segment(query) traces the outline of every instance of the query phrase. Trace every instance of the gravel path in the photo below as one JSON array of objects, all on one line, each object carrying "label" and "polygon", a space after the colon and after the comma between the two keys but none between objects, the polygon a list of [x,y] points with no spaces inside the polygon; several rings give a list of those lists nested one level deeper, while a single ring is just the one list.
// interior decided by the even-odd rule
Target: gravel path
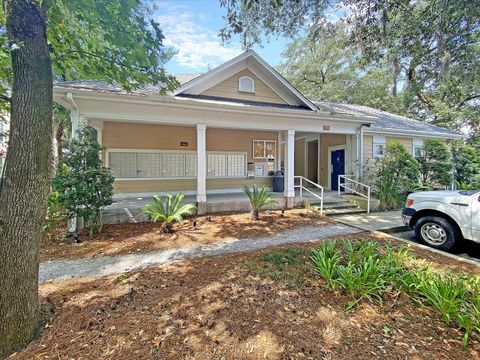
[{"label": "gravel path", "polygon": [[140,254],[134,254],[72,260],[56,260],[40,263],[39,278],[40,283],[52,280],[57,280],[76,277],[84,277],[110,275],[141,268],[169,263],[188,258],[209,255],[216,255],[262,249],[267,247],[291,243],[298,243],[330,237],[357,233],[363,231],[343,224],[336,224],[319,227],[305,227],[287,231],[275,236],[223,241],[215,244],[169,249]]}]

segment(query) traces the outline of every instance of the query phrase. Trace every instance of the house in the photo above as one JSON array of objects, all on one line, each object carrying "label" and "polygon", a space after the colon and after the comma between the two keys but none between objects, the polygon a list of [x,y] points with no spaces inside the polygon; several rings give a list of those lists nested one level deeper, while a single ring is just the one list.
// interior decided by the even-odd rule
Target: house
[{"label": "house", "polygon": [[96,81],[72,81],[56,83],[54,87],[54,100],[71,110],[73,132],[82,124],[87,124],[96,129],[99,143],[105,148],[102,157],[115,176],[114,191],[117,197],[153,193],[182,192],[196,196],[200,212],[205,211],[209,195],[239,192],[243,184],[272,185],[272,171],[284,169],[284,204],[289,207],[295,203],[295,180],[306,179],[326,189],[334,190],[338,188],[339,175],[360,176],[368,159],[382,156],[385,143],[394,139],[399,140],[416,156],[420,156],[423,141],[428,138],[447,140],[463,137],[455,132],[429,124],[366,107],[310,100],[305,97],[253,51],[250,50],[206,73],[178,76],[181,86],[173,94],[159,95],[157,87],[146,87],[127,94],[118,86]]}]

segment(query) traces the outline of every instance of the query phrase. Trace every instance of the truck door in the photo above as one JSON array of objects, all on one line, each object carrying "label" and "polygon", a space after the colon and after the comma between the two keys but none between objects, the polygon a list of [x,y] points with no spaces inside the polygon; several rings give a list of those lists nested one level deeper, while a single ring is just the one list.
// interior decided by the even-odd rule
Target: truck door
[{"label": "truck door", "polygon": [[471,225],[472,231],[472,240],[476,242],[480,242],[480,194],[477,193],[477,194],[473,196],[472,205],[472,212],[471,216],[472,226]]}]

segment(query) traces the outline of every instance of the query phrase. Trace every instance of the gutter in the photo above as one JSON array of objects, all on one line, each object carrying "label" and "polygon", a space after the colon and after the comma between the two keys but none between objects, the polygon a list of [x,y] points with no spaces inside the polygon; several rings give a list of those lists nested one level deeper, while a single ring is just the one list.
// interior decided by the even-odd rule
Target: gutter
[{"label": "gutter", "polygon": [[406,130],[388,129],[383,130],[381,129],[375,129],[369,128],[364,131],[369,134],[374,134],[397,135],[401,135],[409,137],[416,136],[427,137],[431,138],[446,139],[446,140],[454,138],[457,139],[465,139],[467,136],[460,134],[447,134],[435,132],[434,130],[430,131],[420,131],[412,130],[404,131]]}]

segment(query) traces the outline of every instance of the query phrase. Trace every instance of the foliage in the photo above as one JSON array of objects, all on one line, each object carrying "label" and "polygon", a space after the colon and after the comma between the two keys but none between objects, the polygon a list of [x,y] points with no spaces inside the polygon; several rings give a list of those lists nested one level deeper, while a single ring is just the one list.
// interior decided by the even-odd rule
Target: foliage
[{"label": "foliage", "polygon": [[336,1],[314,0],[219,0],[227,11],[225,27],[221,31],[222,38],[227,42],[235,33],[242,36],[246,47],[262,42],[262,35],[271,36],[281,35],[289,37],[293,34],[304,33],[311,39],[321,42],[329,42],[325,30],[332,23],[331,17],[340,17],[339,22],[344,21],[348,24],[349,40],[345,48],[346,52],[357,50],[361,52],[364,63],[371,67],[378,65],[385,71],[391,74],[391,94],[394,99],[398,87],[402,86],[400,97],[409,116],[457,130],[469,131],[471,135],[480,134],[480,65],[479,48],[480,26],[480,7],[478,1],[464,0],[453,1],[433,0],[406,1],[402,0],[372,0],[366,1],[350,0]]},{"label": "foliage", "polygon": [[461,184],[461,187],[468,187],[470,186],[480,188],[480,150],[469,144],[461,141],[456,141],[452,143],[452,153],[454,177],[456,184]]},{"label": "foliage", "polygon": [[408,151],[403,144],[397,141],[390,141],[385,145],[384,157],[377,160],[372,174],[374,186],[380,201],[380,205],[382,209],[392,209],[397,207],[402,195],[412,192],[417,186],[418,182],[419,170],[418,163],[412,155]]},{"label": "foliage", "polygon": [[63,213],[60,202],[60,195],[57,190],[50,193],[48,198],[48,202],[46,218],[43,228],[48,237],[51,237],[53,230],[59,225],[60,221],[64,219]]},{"label": "foliage", "polygon": [[391,77],[389,69],[380,65],[367,65],[362,61],[360,50],[349,46],[349,37],[345,24],[339,22],[322,28],[315,38],[305,37],[294,39],[282,55],[285,60],[278,69],[287,79],[294,86],[310,99],[333,101],[369,106],[387,111],[402,112],[402,103],[394,98],[391,94]]},{"label": "foliage", "polygon": [[[303,284],[306,269],[308,269],[306,265],[308,261],[308,253],[305,249],[290,248],[286,248],[264,254],[262,257],[262,266],[260,271],[263,275],[275,280],[284,282],[289,287],[297,287]],[[248,265],[253,271],[255,268],[255,264],[249,263]]]},{"label": "foliage", "polygon": [[146,214],[150,216],[151,220],[155,222],[159,221],[163,222],[162,229],[163,233],[171,233],[173,229],[173,222],[182,222],[185,215],[192,215],[196,208],[195,204],[190,204],[182,205],[185,195],[182,193],[177,193],[174,199],[172,194],[167,194],[164,199],[160,198],[157,194],[153,196],[153,203],[147,204],[143,211]]},{"label": "foliage", "polygon": [[113,177],[109,169],[104,167],[99,155],[102,149],[96,140],[91,128],[86,127],[79,130],[77,138],[72,140],[68,147],[68,151],[65,155],[63,163],[58,166],[57,171],[53,180],[53,188],[59,195],[59,202],[69,218],[74,217],[84,218],[87,222],[91,234],[102,231],[101,209],[105,206],[112,204],[113,200]]},{"label": "foliage", "polygon": [[[450,272],[443,274],[434,271],[430,263],[417,263],[412,261],[412,254],[405,248],[394,250],[389,247],[381,249],[378,243],[364,240],[357,241],[345,240],[341,242],[331,240],[322,243],[318,250],[312,250],[312,260],[315,270],[326,282],[329,287],[334,289],[339,285],[353,300],[346,306],[349,310],[364,299],[382,301],[390,293],[396,293],[396,297],[401,290],[418,303],[431,306],[449,326],[455,326],[464,331],[463,344],[465,349],[472,331],[480,333],[480,278],[476,276],[457,275]],[[326,272],[325,264],[332,264]]]},{"label": "foliage", "polygon": [[428,139],[424,141],[423,153],[422,157],[418,158],[419,166],[420,180],[423,185],[441,185],[446,186],[452,183],[452,175],[453,166],[451,160],[452,155],[446,144],[439,140]]},{"label": "foliage", "polygon": [[275,202],[271,196],[268,192],[268,189],[264,184],[260,190],[255,183],[250,190],[247,184],[242,186],[244,192],[249,199],[252,208],[251,212],[251,216],[252,220],[259,220],[259,212],[263,206],[271,206],[275,204]]}]

